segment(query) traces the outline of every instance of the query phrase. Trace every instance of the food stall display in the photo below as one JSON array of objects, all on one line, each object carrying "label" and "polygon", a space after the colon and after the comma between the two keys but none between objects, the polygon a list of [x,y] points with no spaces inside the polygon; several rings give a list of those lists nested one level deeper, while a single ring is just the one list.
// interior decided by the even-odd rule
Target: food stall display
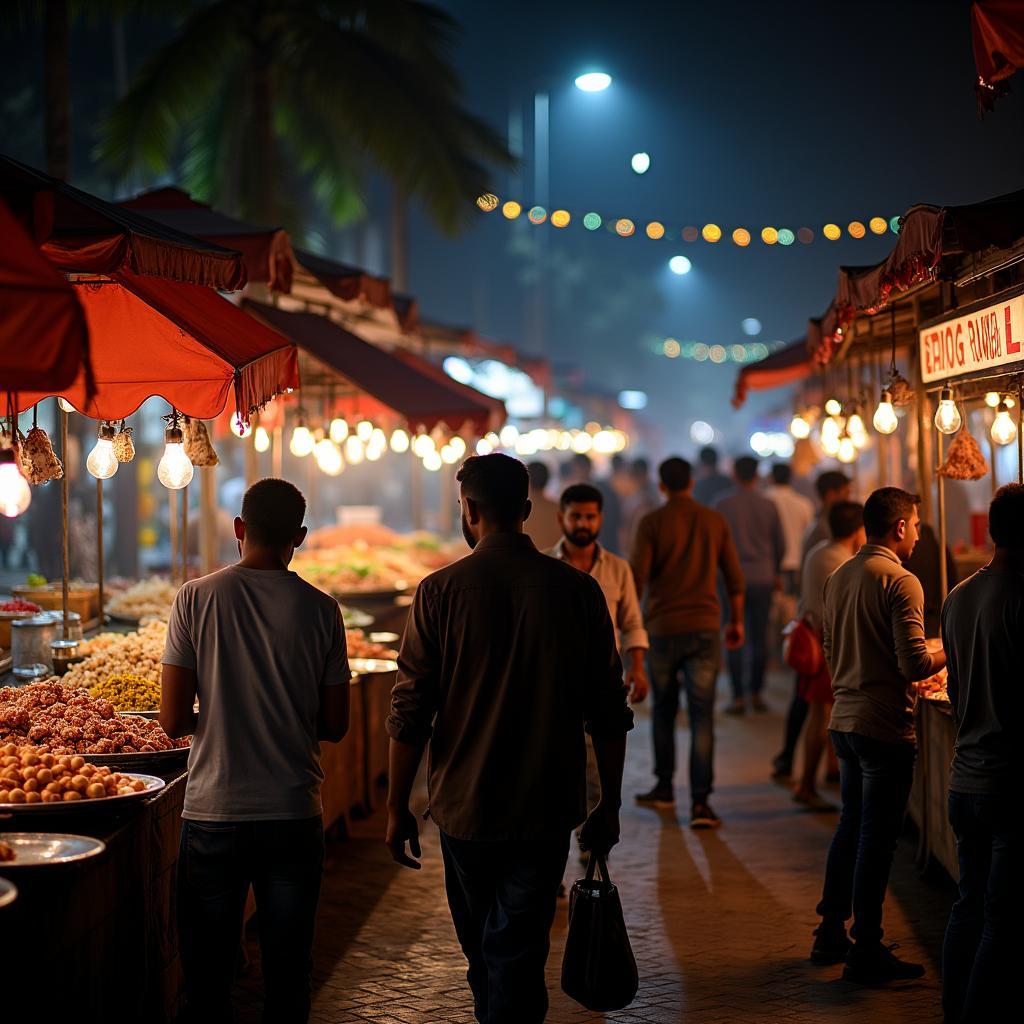
[{"label": "food stall display", "polygon": [[166,622],[169,616],[172,604],[179,588],[165,578],[153,576],[138,582],[115,594],[106,604],[106,612],[116,619],[132,622],[154,619]]},{"label": "food stall display", "polygon": [[166,637],[166,623],[152,622],[131,633],[102,633],[82,642],[79,649],[84,659],[70,668],[61,679],[64,684],[89,689],[106,684],[110,677],[128,675],[142,678],[159,685],[162,659]]},{"label": "food stall display", "polygon": [[89,692],[92,697],[107,700],[120,712],[124,711],[137,712],[158,710],[160,705],[161,691],[160,682],[151,678],[131,673],[117,673],[109,676],[102,682],[90,687]]},{"label": "food stall display", "polygon": [[86,763],[83,757],[40,752],[34,744],[18,745],[12,742],[0,747],[0,805],[11,805],[97,800],[146,792],[148,787],[141,777],[111,771],[109,767]]},{"label": "food stall display", "polygon": [[397,652],[385,644],[371,640],[361,629],[347,629],[346,633],[347,651],[349,659],[363,659],[392,661],[397,658]]}]

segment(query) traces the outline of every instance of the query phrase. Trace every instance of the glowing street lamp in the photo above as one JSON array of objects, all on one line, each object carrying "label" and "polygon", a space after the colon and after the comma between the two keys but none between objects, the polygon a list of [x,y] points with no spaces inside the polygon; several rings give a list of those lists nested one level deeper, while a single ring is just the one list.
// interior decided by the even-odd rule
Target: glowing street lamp
[{"label": "glowing street lamp", "polygon": [[612,81],[611,76],[603,72],[590,72],[579,75],[575,80],[576,87],[582,91],[591,93],[604,91],[611,85]]}]

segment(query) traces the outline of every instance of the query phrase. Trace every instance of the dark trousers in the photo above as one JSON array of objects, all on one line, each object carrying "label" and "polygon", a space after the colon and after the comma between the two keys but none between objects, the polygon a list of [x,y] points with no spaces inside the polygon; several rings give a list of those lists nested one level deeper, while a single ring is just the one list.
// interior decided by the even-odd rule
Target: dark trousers
[{"label": "dark trousers", "polygon": [[[756,584],[746,586],[744,611],[745,631],[745,643],[740,649],[727,651],[727,660],[734,699],[742,699],[746,692],[756,696],[763,692],[767,649],[767,633],[774,589],[773,584]],[[745,672],[749,662],[749,675]],[[749,685],[744,685],[745,679]]]},{"label": "dark trousers", "polygon": [[570,833],[546,840],[488,842],[456,839],[443,833],[441,837],[448,900],[458,939],[468,963],[467,977],[474,999],[474,1013],[479,1024],[542,1024],[549,1006],[544,971],[549,950],[549,934],[555,913],[558,891],[567,862]]},{"label": "dark trousers", "polygon": [[648,654],[648,666],[654,697],[652,728],[656,777],[660,786],[672,787],[676,763],[675,730],[679,704],[680,685],[685,687],[691,734],[691,744],[689,764],[691,797],[694,802],[704,802],[712,791],[714,734],[713,722],[716,682],[720,664],[721,639],[717,630],[667,636],[651,636]]},{"label": "dark trousers", "polygon": [[793,696],[787,712],[784,733],[784,745],[777,759],[792,767],[800,737],[809,713],[809,703],[799,694],[799,676],[795,675]]},{"label": "dark trousers", "polygon": [[232,1020],[230,993],[237,962],[245,903],[250,884],[254,889],[265,992],[263,1020],[269,1024],[302,1024],[308,1020],[311,999],[310,990],[311,957],[324,857],[324,837],[321,817],[300,820],[219,822],[183,821],[179,857],[179,929],[188,1008],[187,1021],[223,1024]]},{"label": "dark trousers", "polygon": [[947,1024],[977,1024],[998,1020],[1011,1004],[1011,952],[1015,945],[1011,898],[1011,876],[1014,864],[1011,839],[1011,818],[1015,813],[1008,796],[949,793],[949,820],[956,836],[960,872],[959,897],[952,908],[943,949],[943,1007]]},{"label": "dark trousers", "polygon": [[841,926],[852,915],[855,920],[850,934],[858,945],[866,948],[880,943],[882,938],[882,909],[897,840],[901,831],[912,782],[916,750],[912,744],[883,742],[857,734],[831,731],[830,735],[840,766],[842,808],[838,826],[829,851],[823,894],[817,911],[827,925]]}]

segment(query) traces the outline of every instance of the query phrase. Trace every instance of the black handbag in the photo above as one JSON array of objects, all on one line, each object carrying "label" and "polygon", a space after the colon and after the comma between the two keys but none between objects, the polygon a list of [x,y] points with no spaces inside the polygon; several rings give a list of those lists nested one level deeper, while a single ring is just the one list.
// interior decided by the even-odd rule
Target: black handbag
[{"label": "black handbag", "polygon": [[586,877],[575,882],[570,895],[568,931],[563,958],[561,985],[564,992],[589,1010],[600,1012],[620,1010],[630,1005],[636,997],[639,985],[638,971],[627,933],[618,889],[610,880],[605,859],[591,854]]}]

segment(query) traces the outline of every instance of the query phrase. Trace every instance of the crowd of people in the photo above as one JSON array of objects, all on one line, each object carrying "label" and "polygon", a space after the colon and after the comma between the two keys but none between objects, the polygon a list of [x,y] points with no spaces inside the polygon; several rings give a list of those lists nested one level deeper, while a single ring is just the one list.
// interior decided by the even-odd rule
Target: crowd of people
[{"label": "crowd of people", "polygon": [[[943,959],[943,1003],[947,1024],[993,1020],[1008,983],[1009,927],[1011,717],[1024,628],[1024,486],[1003,487],[990,507],[993,561],[950,593],[941,612],[942,650],[926,644],[926,589],[908,567],[921,530],[918,497],[890,486],[854,503],[846,476],[826,471],[815,482],[820,511],[785,465],[774,466],[767,487],[755,458],[737,458],[727,478],[713,449],[703,451],[697,475],[682,457],[664,460],[654,485],[647,462],[618,459],[609,480],[595,480],[586,456],[567,464],[554,497],[549,467],[497,454],[469,458],[458,471],[462,530],[471,554],[425,578],[416,591],[402,643],[391,708],[386,844],[398,864],[419,869],[421,817],[413,811],[416,780],[427,749],[427,813],[439,829],[447,895],[478,1022],[532,1024],[546,1019],[548,938],[575,829],[584,854],[605,856],[618,841],[623,769],[633,709],[651,690],[654,786],[635,800],[658,810],[676,807],[676,722],[682,693],[687,704],[689,823],[699,830],[722,825],[712,806],[717,681],[725,660],[732,689],[727,714],[762,713],[772,609],[788,596],[797,610],[784,649],[796,679],[782,750],[770,767],[775,778],[789,778],[803,755],[793,800],[814,813],[838,810],[817,791],[821,764],[840,781],[841,809],[826,866],[810,960],[819,965],[842,965],[845,979],[869,985],[922,976],[924,967],[902,960],[883,940],[883,903],[915,764],[914,683],[946,666],[958,735],[951,777],[950,816],[960,854],[960,895],[951,915]],[[348,725],[348,668],[339,606],[287,570],[305,535],[303,495],[283,480],[263,480],[248,490],[235,526],[240,562],[182,587],[172,611],[164,663],[161,721],[171,737],[194,733],[181,843],[179,922],[191,1020],[229,1021],[231,984],[246,893],[255,890],[268,1021],[305,1021],[309,1015],[311,957],[324,847],[319,801],[319,741],[341,739]]]}]

